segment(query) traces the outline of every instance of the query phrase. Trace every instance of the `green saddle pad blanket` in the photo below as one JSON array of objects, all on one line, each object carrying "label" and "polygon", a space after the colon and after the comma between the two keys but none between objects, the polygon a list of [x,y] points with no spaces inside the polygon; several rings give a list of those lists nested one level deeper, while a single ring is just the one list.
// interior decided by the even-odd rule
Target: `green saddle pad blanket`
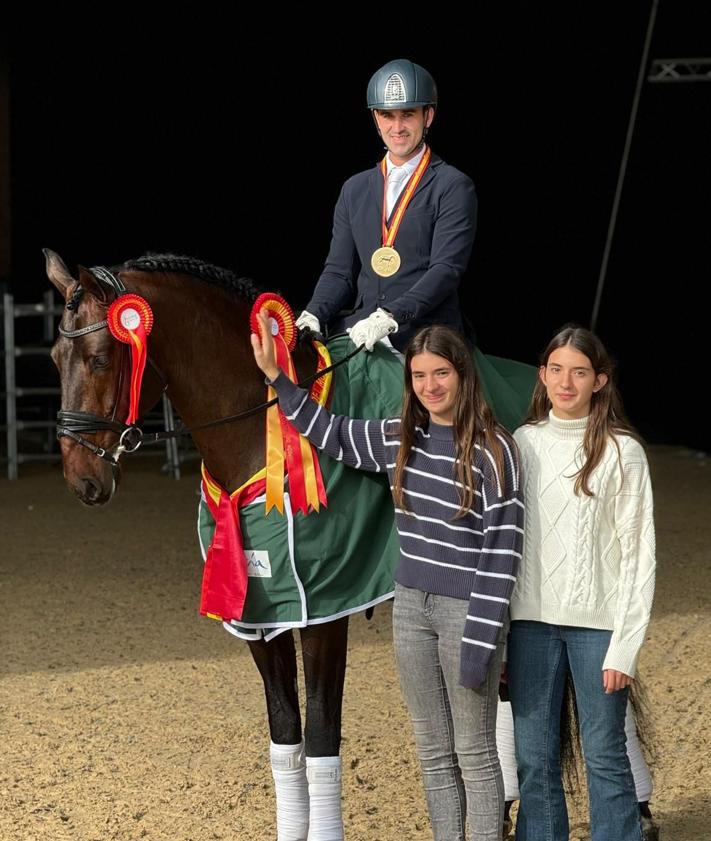
[{"label": "green saddle pad blanket", "polygon": [[474,352],[475,367],[487,401],[499,423],[512,432],[523,423],[528,411],[538,374],[534,366],[505,358],[484,354],[477,348]]},{"label": "green saddle pad blanket", "polygon": [[[292,512],[287,487],[283,515],[274,509],[266,516],[264,496],[239,510],[243,542],[248,564],[248,586],[243,617],[223,624],[231,632],[244,639],[270,638],[286,629],[331,621],[392,598],[393,574],[399,551],[392,501],[387,475],[354,470],[320,452],[319,459],[329,505],[307,515]],[[335,370],[330,408],[333,413],[360,418],[379,419],[399,416],[403,384],[403,363],[385,346],[378,344],[372,353],[361,352]],[[535,369],[507,360],[476,353],[475,361],[486,394],[501,423],[513,430],[525,415],[535,377]],[[201,497],[198,519],[198,531],[203,558],[212,539],[215,524],[205,499]],[[328,347],[333,363],[342,360],[354,347],[346,336],[329,341]]]}]

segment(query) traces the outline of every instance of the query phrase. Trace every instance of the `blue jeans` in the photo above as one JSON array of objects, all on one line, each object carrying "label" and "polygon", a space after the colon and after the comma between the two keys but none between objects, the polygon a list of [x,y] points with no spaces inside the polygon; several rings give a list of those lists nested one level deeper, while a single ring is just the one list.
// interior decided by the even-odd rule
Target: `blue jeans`
[{"label": "blue jeans", "polygon": [[509,691],[513,708],[515,745],[521,797],[516,830],[516,841],[568,841],[569,833],[567,809],[562,783],[559,753],[561,711],[568,668],[574,682],[588,785],[592,841],[641,841],[640,819],[634,783],[627,754],[624,727],[628,690],[604,694],[602,666],[611,638],[611,631],[555,625],[530,621],[512,621],[508,652]]},{"label": "blue jeans", "polygon": [[[459,684],[460,652],[469,601],[436,595],[396,584],[393,612],[394,644],[402,691],[411,716],[433,834],[435,841],[465,841],[465,837],[479,841],[500,841],[503,821],[504,793],[495,735],[499,681],[506,628],[502,629],[499,644],[492,654],[488,676],[484,685],[475,691]],[[469,835],[465,836],[467,822]]]}]

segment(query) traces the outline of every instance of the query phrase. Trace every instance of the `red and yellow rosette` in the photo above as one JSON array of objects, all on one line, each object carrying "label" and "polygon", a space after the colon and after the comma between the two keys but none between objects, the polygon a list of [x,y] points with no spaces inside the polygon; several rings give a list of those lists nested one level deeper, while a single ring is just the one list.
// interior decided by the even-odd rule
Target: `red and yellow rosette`
[{"label": "red and yellow rosette", "polygon": [[109,307],[107,315],[108,327],[113,337],[131,346],[131,368],[129,410],[125,423],[129,425],[134,423],[138,415],[142,380],[147,358],[147,337],[151,332],[153,324],[153,313],[147,301],[139,295],[128,293],[118,297]]},{"label": "red and yellow rosette", "polygon": [[[307,514],[312,509],[319,512],[321,504],[327,505],[326,493],[315,449],[286,419],[277,404],[267,410],[266,429],[266,513],[274,507],[283,514],[283,493],[285,472],[288,473],[292,508]],[[259,335],[259,326],[257,315],[260,310],[266,310],[274,343],[277,364],[293,382],[298,381],[290,352],[295,348],[298,331],[293,313],[287,302],[280,296],[273,293],[264,293],[258,297],[253,306],[250,321],[252,331]],[[268,400],[273,399],[277,395],[272,387],[268,385]]]}]

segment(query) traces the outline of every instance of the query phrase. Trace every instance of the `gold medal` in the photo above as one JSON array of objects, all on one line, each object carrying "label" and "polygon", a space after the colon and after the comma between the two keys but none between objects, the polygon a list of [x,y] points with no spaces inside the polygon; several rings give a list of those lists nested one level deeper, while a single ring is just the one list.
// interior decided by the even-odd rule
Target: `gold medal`
[{"label": "gold medal", "polygon": [[383,246],[374,251],[371,258],[371,266],[374,272],[382,277],[389,277],[395,274],[399,270],[401,263],[401,259],[399,254],[392,246]]},{"label": "gold medal", "polygon": [[429,164],[431,156],[431,150],[427,146],[422,158],[410,178],[399,199],[391,221],[390,228],[386,223],[385,211],[386,212],[387,156],[382,160],[380,166],[384,181],[384,189],[382,211],[382,246],[374,251],[371,258],[371,266],[374,272],[381,277],[391,277],[401,268],[401,257],[394,247],[394,242],[405,212],[426,169]]}]

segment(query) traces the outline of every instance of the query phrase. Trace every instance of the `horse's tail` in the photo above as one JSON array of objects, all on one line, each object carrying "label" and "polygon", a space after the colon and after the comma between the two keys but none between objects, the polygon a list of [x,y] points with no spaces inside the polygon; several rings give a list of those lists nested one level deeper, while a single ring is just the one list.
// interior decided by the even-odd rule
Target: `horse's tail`
[{"label": "horse's tail", "polygon": [[567,793],[573,796],[580,792],[580,770],[582,766],[582,755],[575,690],[570,672],[567,672],[563,703],[561,711],[560,734],[560,759],[564,786]]},{"label": "horse's tail", "polygon": [[[581,742],[575,689],[570,672],[567,676],[563,703],[561,712],[560,735],[560,758],[564,785],[566,793],[574,797],[581,794],[580,782],[581,772],[584,763]],[[652,774],[656,759],[648,698],[646,687],[637,677],[630,688],[629,699],[632,709],[639,742],[643,757]]]}]

